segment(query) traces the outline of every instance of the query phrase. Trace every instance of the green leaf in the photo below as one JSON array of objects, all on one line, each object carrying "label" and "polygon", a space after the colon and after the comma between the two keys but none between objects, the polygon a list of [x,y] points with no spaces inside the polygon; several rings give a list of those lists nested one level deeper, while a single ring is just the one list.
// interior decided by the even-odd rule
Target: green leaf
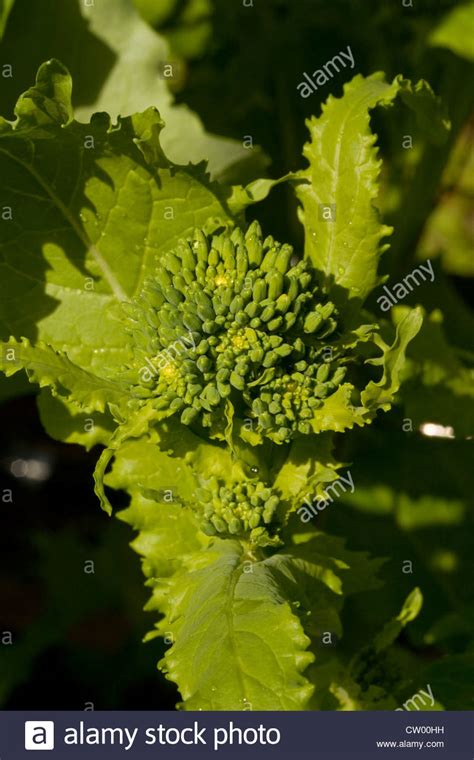
[{"label": "green leaf", "polygon": [[36,85],[21,97],[16,108],[17,120],[13,125],[0,119],[0,170],[3,180],[0,195],[0,207],[10,207],[12,220],[2,222],[0,231],[1,275],[0,322],[3,335],[24,335],[31,340],[39,339],[62,351],[83,368],[111,375],[129,356],[129,340],[115,314],[113,305],[140,292],[144,277],[152,270],[154,258],[198,225],[205,226],[209,219],[230,222],[216,186],[210,184],[203,168],[176,167],[165,159],[158,140],[163,124],[155,109],[123,120],[114,128],[105,115],[95,116],[91,123],[82,125],[73,120],[70,101],[71,79],[62,65],[52,60],[40,68]]},{"label": "green leaf", "polygon": [[134,4],[144,19],[152,26],[157,26],[167,21],[169,17],[176,11],[177,0],[162,0],[158,6],[154,0],[134,0]]},{"label": "green leaf", "polygon": [[[201,547],[200,535],[192,512],[188,509],[182,509],[178,505],[163,502],[156,503],[139,494],[135,494],[128,508],[118,513],[117,517],[140,532],[131,544],[132,548],[144,558],[142,568],[145,575],[155,584],[158,578],[163,579],[172,575],[180,569],[186,557],[198,551]],[[156,606],[153,597],[147,605],[147,610],[154,610]]]},{"label": "green leaf", "polygon": [[450,50],[454,53],[470,61],[474,61],[474,2],[468,2],[454,8],[448,13],[430,35],[429,42],[432,46],[446,48]]},{"label": "green leaf", "polygon": [[472,201],[461,194],[454,194],[441,202],[428,221],[423,241],[420,247],[424,259],[441,252],[443,270],[451,275],[474,278],[474,259],[472,252],[474,245],[474,235],[470,221],[470,217]]},{"label": "green leaf", "polygon": [[[114,120],[119,115],[126,116],[153,106],[158,108],[167,125],[164,137],[167,155],[177,163],[209,161],[209,168],[214,177],[232,174],[233,181],[246,181],[260,174],[267,162],[258,146],[249,151],[238,141],[206,133],[200,117],[184,104],[176,104],[174,92],[182,88],[186,75],[186,69],[182,60],[171,51],[167,40],[141,18],[132,0],[102,0],[98,2],[44,0],[39,4],[24,0],[16,0],[17,7],[2,44],[4,61],[15,61],[14,78],[3,80],[4,102],[12,106],[17,92],[27,87],[35,71],[43,61],[55,56],[66,65],[74,80],[74,104],[79,121],[88,121],[93,113],[106,110]],[[25,51],[24,55],[18,57],[17,50]],[[172,70],[164,69],[171,64]]]},{"label": "green leaf", "polygon": [[371,710],[396,709],[397,701],[394,696],[402,684],[405,676],[406,665],[392,646],[405,626],[417,617],[420,611],[423,599],[419,589],[415,588],[406,599],[399,614],[388,622],[369,644],[364,646],[352,659],[348,668],[340,673],[331,688],[339,703],[342,710],[352,709]]},{"label": "green leaf", "polygon": [[313,438],[310,445],[306,440],[300,438],[293,442],[284,463],[278,472],[274,486],[282,494],[282,498],[291,503],[293,509],[300,507],[303,499],[309,495],[313,498],[321,486],[337,478],[337,470],[341,465],[333,458],[333,435],[326,433]]},{"label": "green leaf", "polygon": [[228,199],[228,206],[234,214],[239,214],[246,208],[251,205],[262,201],[266,199],[273,188],[278,185],[293,179],[298,180],[300,174],[296,173],[289,173],[277,179],[262,178],[254,180],[245,186],[239,185],[234,186]]},{"label": "green leaf", "polygon": [[[278,573],[289,561],[285,558],[253,562],[250,556],[246,557],[241,545],[233,541],[217,541],[207,551],[189,557],[180,571],[154,593],[160,593],[165,618],[159,625],[160,635],[168,635],[174,642],[166,654],[162,666],[170,679],[178,683],[185,709],[284,710],[303,709],[313,690],[301,673],[313,658],[306,650],[309,641],[278,582]],[[292,581],[294,597],[299,591]]]},{"label": "green leaf", "polygon": [[42,387],[49,387],[55,395],[65,396],[86,411],[96,411],[103,412],[109,402],[119,404],[126,402],[128,398],[128,394],[119,384],[97,376],[82,369],[70,361],[67,356],[42,343],[32,346],[26,338],[19,342],[11,337],[8,342],[1,344],[0,361],[0,368],[8,377],[23,369],[26,370],[30,382],[35,383]]},{"label": "green leaf", "polygon": [[145,20],[156,28],[160,28],[169,41],[173,51],[179,56],[184,59],[199,57],[203,54],[212,36],[212,17],[213,9],[212,0],[187,0],[183,3],[179,0],[161,0],[158,6],[154,0],[134,0],[135,5]]},{"label": "green leaf", "polygon": [[10,12],[16,0],[0,0],[0,40],[2,39]]},{"label": "green leaf", "polygon": [[112,507],[105,493],[104,484],[104,478],[107,468],[120,450],[130,439],[139,438],[148,434],[152,425],[169,416],[169,411],[156,410],[152,400],[135,409],[132,409],[130,415],[120,423],[108,442],[107,448],[103,450],[97,462],[94,472],[95,492],[99,499],[102,508],[110,515],[112,511]]},{"label": "green leaf", "polygon": [[166,125],[162,138],[165,151],[170,160],[178,164],[197,163],[203,159],[209,162],[209,170],[214,177],[228,173],[230,168],[244,162],[259,163],[258,169],[262,169],[265,164],[258,149],[249,151],[236,141],[206,133],[200,119],[185,105],[175,105],[167,81],[172,84],[181,80],[181,63],[171,54],[168,43],[144,22],[134,7],[132,0],[102,0],[91,7],[81,3],[81,12],[89,25],[89,30],[115,54],[115,63],[103,85],[98,100],[77,110],[79,119],[88,119],[94,111],[106,111],[114,119],[119,115],[125,116],[141,111],[153,104],[159,109]]},{"label": "green leaf", "polygon": [[154,491],[161,496],[160,500],[164,501],[166,496],[176,504],[191,503],[197,486],[196,477],[187,460],[179,456],[175,456],[171,450],[167,448],[168,440],[164,445],[156,428],[148,437],[135,440],[129,440],[117,451],[112,469],[106,478],[106,484],[117,489],[123,489],[135,495],[147,491]]},{"label": "green leaf", "polygon": [[383,376],[378,383],[370,382],[361,395],[362,403],[370,409],[389,409],[394,397],[400,386],[401,374],[405,364],[405,356],[408,344],[413,340],[418,333],[423,323],[423,317],[420,309],[413,309],[408,311],[396,327],[396,336],[393,343],[389,348],[378,336],[374,339],[382,349],[383,353],[382,357],[369,360],[371,365],[383,365]]},{"label": "green leaf", "polygon": [[374,640],[374,650],[379,653],[391,646],[405,626],[417,617],[421,609],[423,602],[423,598],[419,588],[415,588],[405,601],[401,610],[397,617],[393,619],[386,624],[381,632],[377,634]]},{"label": "green leaf", "polygon": [[[130,506],[117,514],[117,518],[132,526],[139,534],[131,545],[143,558],[143,572],[149,578],[162,578],[171,575],[180,568],[185,557],[197,551],[207,543],[207,538],[198,533],[198,526],[192,510],[182,507],[182,502],[192,499],[196,485],[193,475],[183,460],[169,456],[159,449],[157,432],[153,431],[149,436],[126,442],[116,453],[113,466],[105,479],[107,485],[116,489],[125,489],[131,496]],[[161,496],[159,503],[144,496],[146,490],[154,491]],[[153,603],[148,606],[153,610]]]},{"label": "green leaf", "polygon": [[[292,542],[293,544],[291,552],[294,557],[317,567],[330,563],[339,578],[339,592],[346,596],[364,591],[380,588],[381,583],[377,576],[385,560],[372,558],[365,552],[359,552],[346,548],[346,539],[329,535],[323,532],[299,533],[296,527],[296,516],[294,518]],[[314,570],[307,569],[310,574],[314,574]]]},{"label": "green leaf", "polygon": [[37,398],[37,403],[40,419],[49,436],[59,441],[67,443],[75,443],[83,446],[87,451],[99,444],[107,444],[116,427],[116,423],[108,410],[102,413],[96,412],[84,412],[74,408],[73,404],[69,403],[64,399],[53,396],[47,389],[42,389]]},{"label": "green leaf", "polygon": [[[344,87],[344,96],[339,99],[329,97],[319,118],[312,117],[307,123],[312,141],[304,146],[304,154],[310,166],[300,173],[295,192],[302,204],[300,218],[305,228],[305,253],[321,273],[324,286],[338,304],[343,305],[347,298],[362,301],[381,280],[376,276],[380,255],[388,247],[380,243],[392,230],[381,222],[375,205],[381,162],[377,157],[376,138],[370,130],[370,111],[377,105],[389,106],[399,93],[410,107],[420,109],[422,122],[431,124],[430,132],[440,139],[448,126],[438,111],[432,91],[426,83],[420,82],[414,87],[400,76],[389,85],[380,72],[366,78],[358,75]],[[324,207],[329,210],[330,217],[324,212]]]}]

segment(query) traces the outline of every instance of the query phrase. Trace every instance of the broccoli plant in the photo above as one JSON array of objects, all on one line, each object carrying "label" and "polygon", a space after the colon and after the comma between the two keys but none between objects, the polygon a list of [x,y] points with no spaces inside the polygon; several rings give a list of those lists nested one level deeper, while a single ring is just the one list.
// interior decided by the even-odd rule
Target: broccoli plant
[{"label": "broccoli plant", "polygon": [[[376,105],[389,106],[398,95],[417,115],[419,126],[436,142],[449,128],[427,83],[412,84],[400,77],[388,84],[382,74],[353,78],[340,99],[329,98],[320,117],[308,121],[310,139],[302,150],[308,166],[279,180],[258,179],[246,186],[231,186],[211,180],[204,164],[175,165],[160,146],[161,118],[155,107],[113,123],[105,113],[95,114],[89,124],[75,121],[71,106],[71,77],[60,63],[50,60],[39,69],[36,84],[18,99],[15,122],[0,120],[0,163],[3,182],[0,208],[9,209],[2,224],[2,321],[8,334],[2,346],[1,367],[8,377],[22,370],[41,388],[38,401],[42,422],[50,435],[62,441],[104,447],[95,470],[95,489],[104,510],[113,513],[113,488],[127,491],[130,505],[117,516],[138,531],[132,546],[141,555],[151,597],[148,607],[158,619],[152,635],[163,636],[169,647],[159,667],[178,686],[184,709],[367,709],[396,707],[392,692],[401,675],[389,649],[401,630],[418,612],[422,599],[415,588],[400,613],[354,658],[318,653],[317,642],[325,635],[343,638],[341,615],[348,596],[379,587],[380,560],[350,549],[301,514],[302,503],[320,498],[346,465],[340,450],[345,431],[370,424],[393,404],[407,365],[406,348],[422,327],[423,310],[400,305],[388,316],[367,308],[367,297],[384,282],[377,270],[391,229],[381,223],[376,204],[380,166],[369,114]],[[286,182],[296,194],[305,236],[304,251],[274,239],[271,230],[246,221],[245,210],[265,199],[276,182]],[[376,689],[369,673],[378,673]]]}]

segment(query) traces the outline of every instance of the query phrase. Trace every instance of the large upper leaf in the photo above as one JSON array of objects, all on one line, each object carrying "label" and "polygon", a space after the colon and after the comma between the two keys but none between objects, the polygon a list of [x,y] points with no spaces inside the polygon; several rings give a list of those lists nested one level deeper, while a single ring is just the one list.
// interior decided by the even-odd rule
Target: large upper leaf
[{"label": "large upper leaf", "polygon": [[73,120],[70,101],[71,79],[61,64],[51,61],[40,68],[36,85],[21,97],[16,108],[17,122],[0,121],[0,171],[2,178],[0,208],[11,209],[11,220],[1,222],[0,254],[1,294],[0,318],[2,334],[41,340],[67,353],[69,358],[84,368],[99,369],[102,374],[123,363],[129,349],[120,322],[114,318],[113,305],[137,293],[156,256],[197,225],[204,226],[210,217],[229,219],[215,186],[210,185],[203,168],[178,168],[165,159],[158,140],[163,124],[155,109],[120,121],[115,128],[105,115],[94,117],[91,123],[82,125]]},{"label": "large upper leaf", "polygon": [[240,164],[254,164],[254,169],[261,170],[265,164],[259,148],[248,150],[236,141],[206,133],[200,118],[185,105],[176,105],[167,84],[181,80],[181,63],[171,53],[167,41],[144,22],[134,7],[132,0],[102,0],[90,6],[81,3],[81,12],[89,25],[89,30],[98,38],[103,41],[116,56],[116,61],[102,88],[98,100],[78,110],[78,118],[89,118],[93,111],[106,111],[113,118],[119,115],[128,115],[145,109],[150,105],[155,105],[160,111],[166,125],[162,138],[163,146],[168,157],[176,163],[196,163],[204,159],[209,162],[209,170],[213,176],[227,175]]},{"label": "large upper leaf", "polygon": [[171,51],[166,39],[147,25],[135,8],[132,0],[102,0],[95,2],[80,0],[43,0],[39,3],[32,3],[28,0],[16,0],[16,6],[9,22],[2,46],[2,61],[14,63],[14,77],[2,79],[2,102],[13,107],[18,91],[27,87],[40,63],[53,57],[63,61],[75,80],[74,101],[77,119],[87,121],[94,112],[107,111],[113,120],[119,115],[126,116],[153,106],[159,110],[167,125],[163,138],[168,156],[177,163],[208,161],[212,176],[237,172],[249,180],[265,166],[265,160],[257,147],[249,151],[240,142],[207,133],[199,117],[185,105],[177,105],[171,90],[182,84],[186,74],[182,64]]},{"label": "large upper leaf", "polygon": [[391,229],[381,223],[375,203],[378,192],[378,179],[381,163],[377,156],[376,139],[370,128],[370,111],[377,105],[389,106],[399,93],[408,105],[419,110],[419,116],[429,128],[434,139],[441,139],[447,125],[437,111],[433,93],[424,81],[414,87],[400,76],[390,84],[385,81],[383,74],[377,73],[365,78],[358,74],[345,88],[343,98],[329,97],[319,118],[314,117],[307,122],[311,139],[303,149],[310,166],[299,175],[296,191],[302,205],[300,217],[305,227],[305,254],[321,272],[324,285],[338,303],[343,303],[346,298],[364,300],[378,282],[377,273],[379,258],[386,246],[381,245],[381,239],[391,233]]}]

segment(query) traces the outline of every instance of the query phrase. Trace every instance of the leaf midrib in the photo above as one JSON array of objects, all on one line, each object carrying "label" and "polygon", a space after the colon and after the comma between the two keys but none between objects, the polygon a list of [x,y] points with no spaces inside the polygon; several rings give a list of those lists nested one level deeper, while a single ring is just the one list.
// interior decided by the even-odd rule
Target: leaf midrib
[{"label": "leaf midrib", "polygon": [[229,634],[229,640],[231,652],[233,660],[236,664],[236,674],[242,701],[247,701],[247,696],[243,676],[243,669],[241,666],[236,640],[236,636],[233,621],[233,613],[234,593],[242,572],[243,565],[240,562],[231,572],[228,584],[228,594],[226,594],[225,614],[226,616]]}]

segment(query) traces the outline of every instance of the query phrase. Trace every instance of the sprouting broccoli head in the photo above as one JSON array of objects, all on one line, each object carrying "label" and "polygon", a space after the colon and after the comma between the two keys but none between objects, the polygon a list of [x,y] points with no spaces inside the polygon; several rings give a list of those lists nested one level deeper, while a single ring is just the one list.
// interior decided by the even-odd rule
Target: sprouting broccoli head
[{"label": "sprouting broccoli head", "polygon": [[277,528],[278,524],[276,513],[280,500],[276,492],[259,480],[249,480],[234,484],[230,487],[212,478],[207,483],[205,488],[201,488],[196,495],[202,506],[202,530],[209,535],[249,536],[253,542],[257,542],[264,536],[268,536],[267,528],[272,532]]},{"label": "sprouting broccoli head", "polygon": [[277,243],[270,235],[264,239],[258,222],[253,222],[245,234],[239,228],[208,236],[198,229],[190,240],[179,240],[177,246],[159,259],[154,275],[147,281],[140,297],[126,307],[135,348],[134,364],[129,375],[139,395],[156,398],[156,406],[179,415],[182,423],[210,428],[222,427],[227,400],[232,403],[235,416],[241,420],[250,419],[256,431],[278,443],[288,442],[297,435],[312,433],[311,422],[326,397],[335,392],[344,379],[346,368],[336,356],[327,361],[327,346],[339,336],[337,308],[318,289],[315,271],[307,261],[297,260],[290,245]]}]

